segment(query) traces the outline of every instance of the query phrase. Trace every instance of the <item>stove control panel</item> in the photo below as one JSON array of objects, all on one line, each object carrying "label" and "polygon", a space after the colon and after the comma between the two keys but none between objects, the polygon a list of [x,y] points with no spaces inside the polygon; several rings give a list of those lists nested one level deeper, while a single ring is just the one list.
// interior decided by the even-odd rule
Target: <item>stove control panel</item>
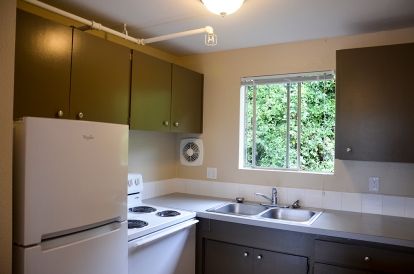
[{"label": "stove control panel", "polygon": [[127,181],[128,187],[128,194],[137,193],[138,193],[142,192],[143,188],[143,179],[141,174],[137,173],[129,173],[128,176],[128,183]]}]

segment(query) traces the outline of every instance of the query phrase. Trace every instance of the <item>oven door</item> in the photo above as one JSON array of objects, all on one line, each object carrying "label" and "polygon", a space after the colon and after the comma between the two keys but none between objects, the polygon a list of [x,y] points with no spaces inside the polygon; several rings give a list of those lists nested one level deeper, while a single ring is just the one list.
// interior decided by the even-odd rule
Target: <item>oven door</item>
[{"label": "oven door", "polygon": [[195,225],[199,220],[192,219],[131,241],[128,244],[128,274],[195,274],[195,234],[196,232]]}]

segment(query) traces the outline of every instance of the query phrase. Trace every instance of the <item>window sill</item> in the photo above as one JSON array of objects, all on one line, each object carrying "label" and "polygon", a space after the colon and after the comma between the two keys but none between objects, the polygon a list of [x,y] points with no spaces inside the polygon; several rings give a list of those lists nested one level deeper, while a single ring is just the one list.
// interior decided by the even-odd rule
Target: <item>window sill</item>
[{"label": "window sill", "polygon": [[258,168],[242,167],[237,168],[240,170],[251,171],[255,171],[274,172],[290,173],[301,174],[306,174],[325,175],[330,176],[334,175],[334,172],[321,172],[307,171],[299,170],[287,169],[279,168],[281,169],[273,168]]}]

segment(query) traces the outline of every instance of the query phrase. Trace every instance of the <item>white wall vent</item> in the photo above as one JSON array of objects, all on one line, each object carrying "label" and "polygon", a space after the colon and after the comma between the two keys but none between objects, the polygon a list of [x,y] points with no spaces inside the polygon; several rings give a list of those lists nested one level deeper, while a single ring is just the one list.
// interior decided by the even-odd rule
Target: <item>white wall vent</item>
[{"label": "white wall vent", "polygon": [[180,161],[182,165],[187,166],[198,166],[202,165],[203,159],[203,143],[201,139],[193,138],[189,138],[185,139],[182,139],[180,143]]}]

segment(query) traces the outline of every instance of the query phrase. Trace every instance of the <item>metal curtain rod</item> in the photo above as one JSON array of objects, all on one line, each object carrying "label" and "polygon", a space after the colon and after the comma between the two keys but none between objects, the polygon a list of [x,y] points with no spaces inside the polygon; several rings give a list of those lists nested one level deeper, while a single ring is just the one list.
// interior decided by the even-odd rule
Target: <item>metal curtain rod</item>
[{"label": "metal curtain rod", "polygon": [[130,36],[126,33],[119,32],[104,26],[101,24],[81,17],[57,8],[39,1],[35,0],[24,0],[24,1],[47,10],[74,20],[84,24],[95,30],[100,30],[113,35],[127,40],[140,45],[144,45],[156,42],[187,36],[204,33],[212,35],[214,32],[213,27],[209,26],[202,28],[191,30],[175,33],[144,39],[140,39]]}]

